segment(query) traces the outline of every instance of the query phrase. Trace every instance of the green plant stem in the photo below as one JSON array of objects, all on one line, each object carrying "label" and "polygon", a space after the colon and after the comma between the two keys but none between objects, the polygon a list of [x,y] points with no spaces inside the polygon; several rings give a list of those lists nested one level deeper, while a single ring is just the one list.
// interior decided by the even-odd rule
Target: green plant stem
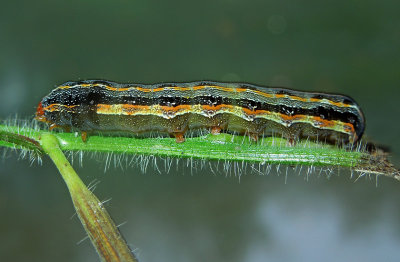
[{"label": "green plant stem", "polygon": [[90,238],[102,261],[137,261],[132,252],[127,245],[125,241],[101,202],[97,198],[84,184],[72,167],[61,150],[57,138],[51,134],[42,134],[40,141],[45,152],[49,155],[61,174],[70,192],[73,203],[79,218]]},{"label": "green plant stem", "polygon": [[13,146],[17,145],[22,149],[26,149],[31,150],[36,153],[38,154],[43,153],[43,150],[40,145],[37,141],[29,137],[21,135],[17,133],[9,132],[4,129],[0,129],[0,141],[5,141],[3,142],[8,143],[9,146]]},{"label": "green plant stem", "polygon": [[[400,180],[400,172],[388,161],[386,152],[377,151],[372,153],[362,149],[346,150],[333,145],[308,141],[300,141],[294,146],[288,145],[287,141],[279,137],[268,137],[262,138],[256,143],[245,136],[236,136],[224,133],[217,135],[210,135],[188,137],[184,143],[176,143],[173,138],[148,137],[144,138],[120,136],[108,136],[91,134],[86,142],[82,141],[78,133],[64,133],[50,132],[58,139],[60,149],[64,151],[95,152],[100,152],[116,154],[157,156],[164,157],[224,161],[239,161],[249,163],[288,165],[317,166],[322,167],[346,167],[361,173],[366,173],[386,176]],[[36,140],[48,131],[16,126],[0,125],[0,130],[4,133],[13,133]],[[9,140],[2,140],[0,135],[0,146],[19,148],[24,147],[20,142],[12,144]]]}]

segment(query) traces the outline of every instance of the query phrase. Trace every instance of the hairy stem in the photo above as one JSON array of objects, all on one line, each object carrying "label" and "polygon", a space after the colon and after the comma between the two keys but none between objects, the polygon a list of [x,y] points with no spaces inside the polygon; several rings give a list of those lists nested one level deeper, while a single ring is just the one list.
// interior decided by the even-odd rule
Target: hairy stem
[{"label": "hairy stem", "polygon": [[68,188],[75,208],[79,218],[102,261],[137,261],[131,250],[130,250],[115,224],[102,204],[97,198],[84,184],[72,167],[61,150],[57,138],[51,134],[43,134],[40,139],[41,144],[44,150],[52,160],[61,174]]}]

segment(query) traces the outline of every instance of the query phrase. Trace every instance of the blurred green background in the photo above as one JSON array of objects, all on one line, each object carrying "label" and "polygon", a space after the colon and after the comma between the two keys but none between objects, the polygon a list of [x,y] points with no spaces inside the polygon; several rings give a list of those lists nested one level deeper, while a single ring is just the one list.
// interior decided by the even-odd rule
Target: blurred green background
[{"label": "blurred green background", "polygon": [[[0,119],[17,116],[30,120],[40,99],[57,85],[69,80],[90,79],[105,79],[121,82],[153,83],[163,81],[191,81],[195,80],[240,81],[264,85],[284,86],[304,90],[343,93],[354,98],[363,109],[367,120],[366,136],[378,143],[391,146],[394,164],[400,167],[399,116],[400,82],[400,1],[240,1],[234,0],[174,1],[1,1],[0,16]],[[104,173],[104,156],[97,159],[86,155],[83,159],[83,167],[79,165],[79,156],[74,156],[74,164],[85,183],[100,181],[94,193],[102,200],[112,199],[107,206],[117,224],[125,222],[120,229],[142,261],[400,261],[400,230],[399,183],[380,176],[377,187],[375,178],[361,178],[355,184],[348,171],[337,172],[329,179],[312,173],[307,181],[307,169],[289,171],[285,184],[286,169],[281,167],[279,174],[274,169],[266,176],[243,174],[240,179],[219,169],[215,175],[207,168],[190,172],[184,161],[168,173],[159,173],[151,163],[145,174],[139,172],[139,166],[110,168]],[[66,186],[50,161],[45,157],[42,165],[19,159],[19,153],[7,152],[0,163],[0,261],[97,261],[97,256],[88,239],[79,244],[85,234],[74,212]],[[155,159],[160,166],[164,163],[162,159]]]}]

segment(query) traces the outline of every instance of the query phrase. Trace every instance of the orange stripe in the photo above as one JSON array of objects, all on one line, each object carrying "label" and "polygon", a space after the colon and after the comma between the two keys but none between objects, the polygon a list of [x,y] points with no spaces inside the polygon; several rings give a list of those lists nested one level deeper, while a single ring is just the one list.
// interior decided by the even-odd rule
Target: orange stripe
[{"label": "orange stripe", "polygon": [[161,106],[161,110],[163,110],[165,112],[176,112],[183,111],[187,110],[185,111],[190,111],[191,109],[191,105],[178,105],[180,106],[171,107],[165,106]]},{"label": "orange stripe", "polygon": [[70,108],[79,107],[79,105],[71,105],[71,106],[59,104],[50,104],[50,105],[44,108],[43,107],[43,111],[53,112],[55,111],[59,111],[61,107],[62,108]]},{"label": "orange stripe", "polygon": [[304,102],[308,102],[308,99],[306,98],[304,98],[296,96],[288,96],[290,99],[295,100],[301,101]]},{"label": "orange stripe", "polygon": [[296,121],[305,120],[307,117],[307,115],[295,115],[291,116],[280,113],[280,116],[283,120],[288,121]]},{"label": "orange stripe", "polygon": [[117,88],[109,86],[106,86],[106,89],[112,91],[119,91],[117,92],[122,91],[128,91],[132,89],[132,87],[124,88]]},{"label": "orange stripe", "polygon": [[312,119],[313,121],[321,123],[321,124],[317,125],[322,128],[329,127],[334,127],[335,125],[335,121],[325,120],[320,117],[314,117],[316,116],[312,117]]},{"label": "orange stripe", "polygon": [[223,108],[233,108],[233,106],[231,105],[223,104],[219,104],[221,105],[213,106],[205,105],[201,105],[201,108],[206,111],[212,110],[210,111],[217,111],[222,109]]},{"label": "orange stripe", "polygon": [[328,100],[330,104],[340,107],[349,107],[350,105],[342,103],[343,102],[336,102],[326,99]]}]

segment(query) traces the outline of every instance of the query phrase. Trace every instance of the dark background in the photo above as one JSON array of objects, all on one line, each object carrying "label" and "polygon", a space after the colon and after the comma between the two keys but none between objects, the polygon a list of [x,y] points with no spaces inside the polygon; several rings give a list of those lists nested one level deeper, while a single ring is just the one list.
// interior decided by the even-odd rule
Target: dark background
[{"label": "dark background", "polygon": [[[16,112],[21,119],[31,119],[39,100],[57,85],[69,80],[90,79],[105,79],[121,82],[153,83],[163,81],[191,81],[195,80],[240,81],[264,85],[284,86],[304,90],[343,93],[354,98],[363,109],[367,119],[366,138],[391,147],[395,165],[400,166],[399,118],[400,42],[400,3],[396,1],[237,1],[233,0],[215,1],[74,1],[0,1],[0,119],[14,118]],[[400,227],[399,182],[380,176],[377,187],[375,177],[355,180],[347,170],[335,171],[331,178],[313,173],[307,177],[306,169],[289,172],[285,183],[286,167],[263,176],[243,174],[240,179],[221,170],[215,175],[208,169],[191,172],[183,168],[185,161],[168,173],[158,173],[151,164],[145,174],[139,172],[138,165],[122,169],[111,167],[104,173],[104,156],[99,160],[84,156],[82,168],[76,155],[74,165],[86,184],[100,180],[95,193],[102,200],[113,199],[106,204],[117,224],[126,222],[120,230],[143,261],[399,261]],[[0,261],[97,261],[97,256],[88,239],[77,245],[86,235],[74,213],[70,198],[64,183],[51,162],[45,157],[42,165],[20,158],[18,153],[7,152],[0,164]]]}]

